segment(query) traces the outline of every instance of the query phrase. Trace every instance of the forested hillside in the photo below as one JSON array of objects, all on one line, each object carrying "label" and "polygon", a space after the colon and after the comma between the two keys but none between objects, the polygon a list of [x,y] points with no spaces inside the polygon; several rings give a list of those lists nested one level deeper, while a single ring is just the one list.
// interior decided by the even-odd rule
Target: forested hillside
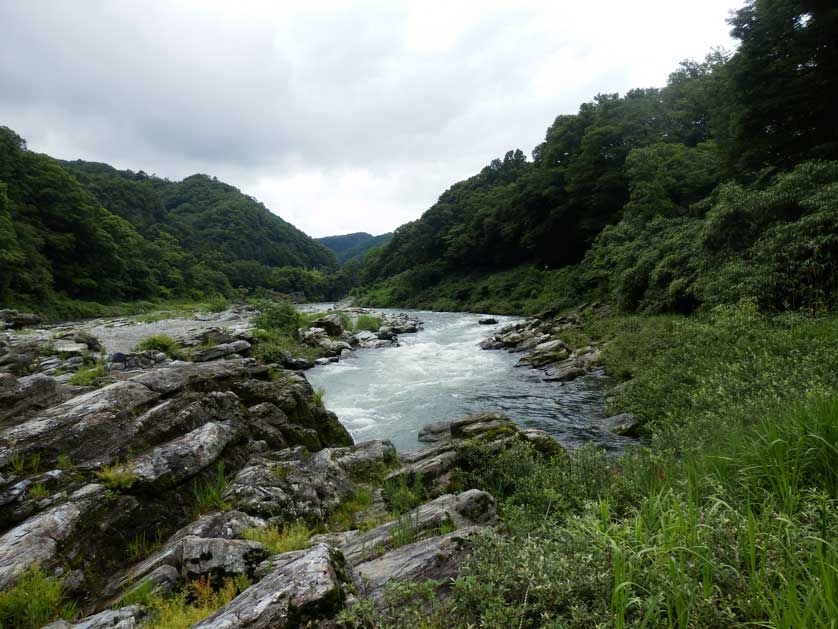
[{"label": "forested hillside", "polygon": [[365,232],[358,232],[350,234],[331,236],[319,238],[316,240],[336,253],[339,264],[344,264],[353,260],[362,260],[371,249],[385,245],[392,239],[393,233],[387,233],[375,236]]},{"label": "forested hillside", "polygon": [[72,300],[103,302],[160,298],[226,296],[263,289],[320,299],[346,292],[340,277],[331,277],[337,261],[333,253],[272,213],[260,203],[235,188],[205,175],[195,175],[176,182],[86,161],[64,162],[27,150],[24,140],[5,127],[0,132],[0,304],[60,312]]},{"label": "forested hillside", "polygon": [[838,83],[838,7],[804,0],[753,0],[731,18],[732,34],[741,42],[735,55],[714,52],[703,62],[684,62],[669,78],[666,87],[634,89],[624,95],[602,94],[581,105],[577,114],[558,116],[528,160],[521,150],[510,151],[476,175],[449,188],[421,218],[398,229],[389,245],[372,255],[363,277],[362,301],[376,305],[406,305],[448,309],[523,312],[588,296],[605,298],[632,312],[692,311],[701,306],[751,297],[768,309],[835,307],[838,289],[838,161],[838,128],[832,116]]}]

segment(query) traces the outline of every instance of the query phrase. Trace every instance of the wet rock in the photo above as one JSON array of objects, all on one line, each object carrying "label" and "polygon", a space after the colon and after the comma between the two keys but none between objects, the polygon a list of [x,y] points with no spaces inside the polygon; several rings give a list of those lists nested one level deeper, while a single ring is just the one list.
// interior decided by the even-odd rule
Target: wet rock
[{"label": "wet rock", "polygon": [[193,629],[237,629],[245,627],[259,629],[309,626],[333,616],[343,608],[345,579],[342,556],[324,544],[318,544],[307,550],[280,555],[274,559],[274,570],[260,581],[243,592],[225,607],[205,620],[193,626]]},{"label": "wet rock", "polygon": [[608,417],[598,422],[600,427],[613,433],[618,435],[636,438],[641,437],[642,425],[631,413],[622,413],[620,414]]},{"label": "wet rock", "polygon": [[498,320],[492,317],[485,317],[487,318],[482,318],[479,320],[479,324],[482,325],[496,325],[498,322]]},{"label": "wet rock", "polygon": [[566,382],[574,380],[579,377],[584,375],[588,372],[583,368],[578,366],[573,359],[552,365],[545,370],[545,377],[541,378],[546,382]]}]

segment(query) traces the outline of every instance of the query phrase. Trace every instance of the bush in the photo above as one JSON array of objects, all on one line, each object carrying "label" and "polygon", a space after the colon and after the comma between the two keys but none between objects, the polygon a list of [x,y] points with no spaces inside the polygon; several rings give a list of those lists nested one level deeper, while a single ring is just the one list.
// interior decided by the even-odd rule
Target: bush
[{"label": "bush", "polygon": [[27,629],[37,629],[60,617],[69,620],[76,615],[75,605],[64,602],[62,582],[48,576],[37,564],[21,573],[15,586],[8,590],[0,593],[0,627]]},{"label": "bush", "polygon": [[364,330],[372,332],[378,332],[382,324],[381,319],[377,317],[368,315],[360,315],[355,322],[354,327],[354,331],[359,331]]},{"label": "bush", "polygon": [[70,379],[69,384],[80,386],[89,386],[94,385],[96,380],[100,378],[104,378],[107,374],[105,370],[104,362],[100,361],[97,361],[96,366],[91,368],[83,368],[74,373]]},{"label": "bush", "polygon": [[255,304],[260,312],[259,316],[255,319],[255,324],[258,328],[268,331],[279,332],[292,337],[296,337],[298,329],[303,325],[303,316],[295,306],[289,302],[284,300],[278,300],[274,301],[260,301]]},{"label": "bush", "polygon": [[243,531],[242,537],[247,540],[257,541],[265,546],[271,554],[279,554],[295,550],[305,549],[310,545],[309,540],[313,532],[302,520],[286,525],[281,530],[276,526],[249,528]]},{"label": "bush", "polygon": [[156,351],[164,353],[173,360],[179,360],[183,358],[183,354],[179,345],[172,337],[164,334],[147,337],[141,341],[135,346],[134,351]]}]

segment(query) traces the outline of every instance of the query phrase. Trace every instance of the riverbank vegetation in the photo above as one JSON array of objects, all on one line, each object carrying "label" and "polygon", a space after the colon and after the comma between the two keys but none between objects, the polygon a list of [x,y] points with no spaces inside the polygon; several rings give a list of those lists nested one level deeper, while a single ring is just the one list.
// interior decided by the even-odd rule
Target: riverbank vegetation
[{"label": "riverbank vegetation", "polygon": [[[720,627],[725,626],[830,627],[838,615],[838,359],[838,318],[766,317],[749,301],[699,316],[616,316],[591,320],[568,334],[568,342],[581,347],[592,340],[606,343],[603,359],[617,389],[612,410],[634,413],[641,421],[648,441],[616,458],[591,446],[547,458],[523,442],[498,452],[480,445],[465,446],[464,486],[484,489],[496,497],[504,527],[481,537],[453,586],[453,598],[422,603],[440,611],[428,627],[469,626],[516,627]],[[416,609],[406,604],[378,615],[361,606],[357,626],[395,626]]]}]

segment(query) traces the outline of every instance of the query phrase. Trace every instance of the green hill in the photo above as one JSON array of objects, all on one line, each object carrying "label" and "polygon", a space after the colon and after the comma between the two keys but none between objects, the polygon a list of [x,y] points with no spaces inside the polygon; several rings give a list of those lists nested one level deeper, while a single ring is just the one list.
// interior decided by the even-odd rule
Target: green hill
[{"label": "green hill", "polygon": [[302,294],[312,298],[333,298],[329,277],[337,262],[333,253],[237,189],[203,174],[176,182],[86,161],[62,162],[27,149],[25,141],[8,128],[1,127],[0,140],[0,305],[49,309],[61,300],[108,301],[224,295],[263,289]]},{"label": "green hill", "polygon": [[838,164],[838,132],[829,110],[838,92],[838,58],[834,44],[838,29],[838,8],[807,9],[806,3],[791,0],[784,2],[751,2],[730,20],[741,46],[733,56],[713,52],[703,63],[685,62],[670,76],[666,87],[634,89],[623,95],[601,93],[573,114],[558,116],[528,160],[521,150],[511,150],[475,175],[450,187],[420,218],[397,229],[390,244],[370,256],[357,297],[367,304],[519,313],[601,297],[629,311],[681,312],[750,297],[766,310],[831,308],[838,305]]},{"label": "green hill", "polygon": [[339,264],[345,264],[353,260],[362,260],[370,250],[376,247],[386,245],[392,239],[393,233],[387,233],[376,236],[363,232],[318,238],[317,241],[336,253]]}]

